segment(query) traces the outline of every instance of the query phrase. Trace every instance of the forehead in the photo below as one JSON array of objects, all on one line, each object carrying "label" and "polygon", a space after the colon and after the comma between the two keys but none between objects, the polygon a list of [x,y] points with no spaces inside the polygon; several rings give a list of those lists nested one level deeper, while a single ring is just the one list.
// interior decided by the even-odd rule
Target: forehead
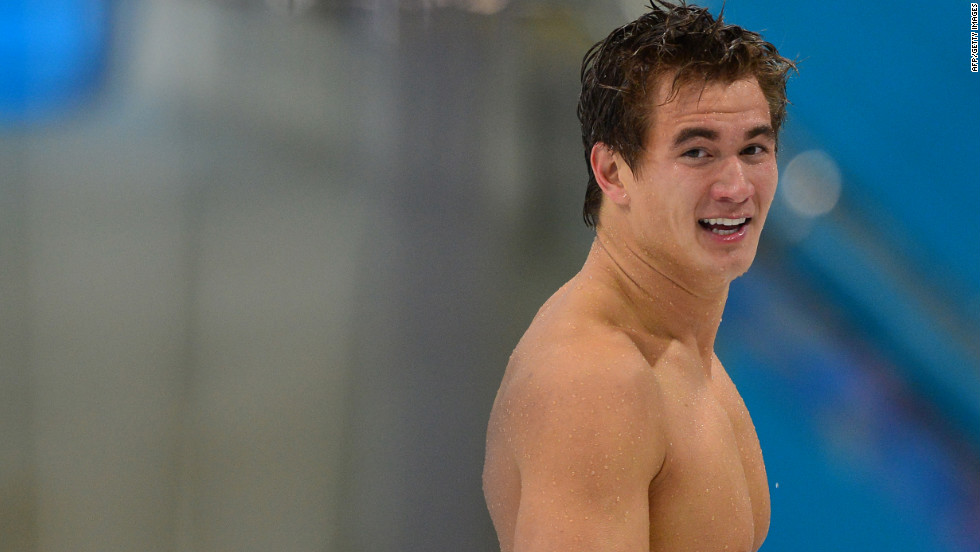
[{"label": "forehead", "polygon": [[658,83],[653,100],[650,132],[654,139],[670,136],[686,126],[718,126],[720,131],[730,128],[737,131],[771,123],[769,107],[761,88],[755,78],[746,78],[728,82],[682,84],[676,91],[672,90],[672,79],[667,78]]}]

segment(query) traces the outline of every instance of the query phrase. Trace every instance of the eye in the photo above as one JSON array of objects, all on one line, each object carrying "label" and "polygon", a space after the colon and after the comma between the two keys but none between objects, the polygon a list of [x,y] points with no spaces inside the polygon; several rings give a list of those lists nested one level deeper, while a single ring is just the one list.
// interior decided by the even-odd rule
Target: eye
[{"label": "eye", "polygon": [[695,148],[690,150],[685,151],[682,155],[682,157],[699,158],[703,158],[709,156],[706,150],[699,148]]},{"label": "eye", "polygon": [[751,145],[744,149],[741,153],[748,155],[757,155],[762,154],[767,152],[768,150],[767,148],[761,145]]}]

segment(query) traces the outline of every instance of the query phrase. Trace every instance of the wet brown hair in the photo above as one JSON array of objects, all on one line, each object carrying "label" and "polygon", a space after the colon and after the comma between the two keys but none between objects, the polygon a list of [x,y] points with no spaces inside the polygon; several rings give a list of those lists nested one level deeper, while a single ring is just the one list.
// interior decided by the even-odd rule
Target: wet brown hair
[{"label": "wet brown hair", "polygon": [[650,96],[657,88],[659,78],[673,73],[671,98],[682,85],[693,83],[729,82],[755,76],[769,105],[772,127],[777,136],[786,113],[786,83],[790,71],[796,67],[794,62],[780,55],[775,47],[757,33],[723,22],[721,13],[716,20],[704,7],[651,2],[649,12],[610,33],[608,37],[592,46],[584,56],[581,71],[582,89],[577,110],[581,125],[589,176],[583,213],[586,226],[596,228],[602,195],[589,161],[594,143],[604,143],[622,156],[633,170],[643,148],[651,116]]}]

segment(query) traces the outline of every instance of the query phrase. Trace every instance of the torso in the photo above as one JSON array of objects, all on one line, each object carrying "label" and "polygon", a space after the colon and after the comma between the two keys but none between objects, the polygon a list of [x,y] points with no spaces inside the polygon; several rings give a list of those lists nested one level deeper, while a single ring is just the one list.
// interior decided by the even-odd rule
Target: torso
[{"label": "torso", "polygon": [[[643,394],[660,403],[662,426],[659,431],[666,445],[662,467],[649,482],[650,551],[756,551],[768,531],[770,508],[768,486],[758,438],[743,401],[719,361],[712,354],[710,372],[696,353],[679,342],[620,332],[621,339],[606,339],[618,330],[602,326],[601,331],[586,333],[601,341],[593,344],[608,351],[610,359],[644,363],[643,369],[652,371]],[[491,418],[487,446],[486,487],[489,501],[493,493],[491,512],[504,552],[511,552],[513,531],[520,503],[521,477],[510,440],[520,432],[520,420],[510,416],[501,405],[507,404],[509,395],[521,392],[508,383],[523,380],[528,371],[546,369],[533,361],[536,344],[568,338],[560,328],[583,321],[560,306],[547,320],[536,320],[521,342],[507,370]],[[584,322],[602,325],[603,321]]]}]

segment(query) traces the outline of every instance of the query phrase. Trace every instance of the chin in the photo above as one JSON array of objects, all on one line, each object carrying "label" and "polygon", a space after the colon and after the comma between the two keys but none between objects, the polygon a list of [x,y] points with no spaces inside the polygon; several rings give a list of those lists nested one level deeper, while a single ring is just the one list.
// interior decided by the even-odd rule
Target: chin
[{"label": "chin", "polygon": [[[728,262],[724,263],[720,266],[716,265],[718,273],[721,279],[728,283],[740,277],[746,273],[752,265],[755,258],[755,251],[751,251],[752,255],[743,255],[741,254],[736,257],[727,259]],[[744,254],[748,252],[740,252]]]}]

